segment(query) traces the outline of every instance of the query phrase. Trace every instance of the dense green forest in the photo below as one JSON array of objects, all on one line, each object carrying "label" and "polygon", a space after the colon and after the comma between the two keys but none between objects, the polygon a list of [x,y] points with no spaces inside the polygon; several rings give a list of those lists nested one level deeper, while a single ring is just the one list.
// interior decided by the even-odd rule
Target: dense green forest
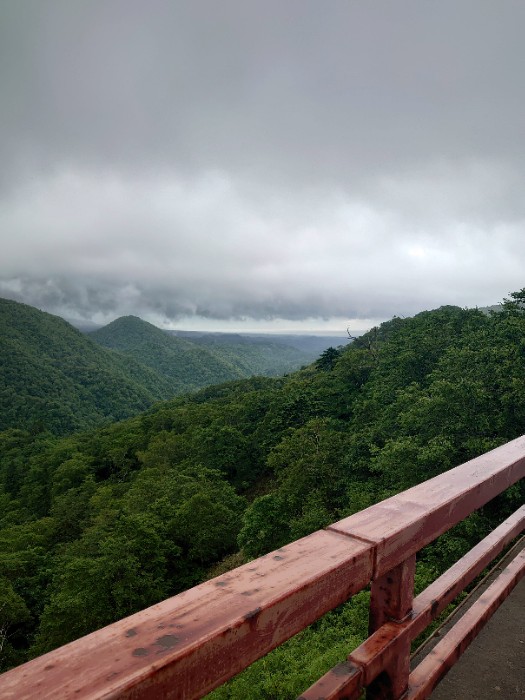
[{"label": "dense green forest", "polygon": [[[98,429],[61,437],[45,431],[10,428],[0,434],[0,643],[3,670],[180,591],[208,577],[271,550],[525,433],[525,292],[514,294],[497,315],[449,307],[383,323],[344,348],[326,350],[313,364],[284,378],[255,377],[218,385],[156,405],[140,415]],[[328,668],[342,659],[367,633],[367,592],[363,592],[263,659],[214,694],[215,698],[293,698]],[[523,485],[517,485],[424,550],[418,560],[417,587],[422,588],[523,501]]]},{"label": "dense green forest", "polygon": [[154,326],[135,317],[122,318],[87,336],[62,319],[10,300],[0,298],[0,431],[12,427],[37,432],[45,430],[62,435],[132,416],[144,410],[157,401],[209,385],[256,374],[278,375],[298,368],[309,359],[305,353],[286,346],[272,343],[256,344],[222,343],[220,348],[207,348],[198,343],[168,335]]}]

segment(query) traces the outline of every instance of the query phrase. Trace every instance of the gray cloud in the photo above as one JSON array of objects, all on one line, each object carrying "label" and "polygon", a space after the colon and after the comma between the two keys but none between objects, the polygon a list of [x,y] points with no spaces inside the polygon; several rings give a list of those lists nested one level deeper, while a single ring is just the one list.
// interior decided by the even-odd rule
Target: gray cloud
[{"label": "gray cloud", "polygon": [[5,1],[0,10],[0,88],[2,92],[0,202],[0,293],[70,316],[103,317],[132,313],[167,322],[199,316],[209,319],[385,318],[447,303],[466,305],[493,303],[523,283],[524,242],[523,41],[524,5],[516,0],[500,2],[329,2],[186,2],[123,0]]}]

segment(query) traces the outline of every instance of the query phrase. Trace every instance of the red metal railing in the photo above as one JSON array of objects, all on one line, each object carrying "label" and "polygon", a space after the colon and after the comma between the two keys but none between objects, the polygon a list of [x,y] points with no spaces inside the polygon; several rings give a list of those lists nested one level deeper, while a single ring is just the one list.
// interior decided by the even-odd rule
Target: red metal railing
[{"label": "red metal railing", "polygon": [[525,440],[524,436],[428,481],[232,571],[73,642],[0,676],[0,697],[19,700],[69,698],[97,700],[113,698],[199,698],[371,583],[370,637],[341,664],[328,673],[300,697],[306,700],[357,698],[365,686],[369,698],[398,698],[405,693],[410,700],[425,698],[525,572],[525,556],[523,551],[415,670],[409,671],[410,642],[525,528],[524,505],[415,599],[413,595],[415,556],[420,549],[525,476]]}]

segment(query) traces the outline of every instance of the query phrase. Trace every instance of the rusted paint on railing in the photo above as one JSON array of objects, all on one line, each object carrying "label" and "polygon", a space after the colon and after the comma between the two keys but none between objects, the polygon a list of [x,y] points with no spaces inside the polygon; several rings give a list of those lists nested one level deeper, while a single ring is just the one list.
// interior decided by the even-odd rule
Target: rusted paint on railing
[{"label": "rusted paint on railing", "polygon": [[[525,436],[433,479],[252,562],[34,660],[0,677],[1,698],[50,700],[57,697],[96,700],[115,698],[169,698],[185,700],[201,697],[367,585],[372,578],[376,581],[398,567],[410,578],[406,562],[418,550],[525,475]],[[405,639],[381,637],[395,623],[387,622],[367,642],[376,645],[376,654],[372,662],[378,670],[377,658],[382,655],[385,667],[393,664],[392,645],[405,646]],[[373,673],[363,664],[346,663],[338,666],[338,684],[370,681]],[[416,616],[399,624],[412,632],[428,607],[428,600]],[[398,581],[395,605],[401,610],[409,598],[403,596],[402,576]],[[382,601],[384,615],[387,592]],[[419,601],[414,599],[414,612]]]},{"label": "rusted paint on railing", "polygon": [[360,693],[364,686],[364,677],[363,668],[355,664],[351,661],[347,660],[335,666],[304,693],[296,699],[299,700],[350,700],[355,697],[359,697]]}]

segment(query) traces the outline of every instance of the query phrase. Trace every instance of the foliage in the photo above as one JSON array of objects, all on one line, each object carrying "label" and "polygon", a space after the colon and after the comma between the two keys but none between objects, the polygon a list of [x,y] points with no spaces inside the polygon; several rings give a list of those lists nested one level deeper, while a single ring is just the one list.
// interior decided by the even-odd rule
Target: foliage
[{"label": "foliage", "polygon": [[102,346],[115,350],[149,367],[173,384],[174,393],[198,389],[204,386],[253,375],[277,376],[297,369],[309,359],[310,355],[295,348],[267,340],[250,338],[229,334],[191,334],[188,338],[168,333],[134,316],[120,317],[106,326],[91,333],[90,337]]},{"label": "foliage", "polygon": [[[226,566],[222,560],[239,562],[260,555],[456,465],[525,432],[525,316],[522,290],[493,315],[448,306],[407,319],[394,318],[343,348],[324,352],[317,362],[289,376],[274,379],[258,377],[223,383],[155,405],[143,414],[99,428],[60,437],[34,426],[34,403],[18,404],[13,416],[20,416],[20,426],[7,422],[0,436],[0,580],[2,587],[3,669],[187,588]],[[344,657],[366,633],[366,596],[365,592],[282,646],[214,695],[218,698],[294,698],[308,683]],[[517,485],[423,551],[418,566],[417,586],[425,585],[524,500],[523,485]],[[78,428],[79,423],[62,423],[64,415],[87,415],[89,399],[85,385],[74,401],[41,367],[48,399],[55,402],[64,431]],[[170,361],[173,345],[152,342],[149,329],[137,324],[143,361],[147,350],[151,373]],[[74,336],[70,354],[61,358],[59,348],[38,351],[63,377],[81,337]],[[37,363],[30,374],[19,376],[19,396],[29,396]],[[23,353],[35,355],[35,342],[18,335]],[[111,401],[133,394],[124,381]],[[42,318],[27,314],[35,339]],[[91,386],[100,406],[106,399],[98,382]],[[89,352],[102,352],[101,359],[114,356],[91,343]],[[128,324],[124,324],[125,341],[132,343]],[[37,382],[33,399],[42,400]]]},{"label": "foliage", "polygon": [[256,374],[277,375],[296,369],[305,363],[306,354],[289,346],[266,341],[196,342],[171,335],[136,317],[123,317],[86,336],[61,319],[26,305],[0,298],[0,431],[12,428],[63,435],[125,418],[143,411],[156,401],[211,385]]},{"label": "foliage", "polygon": [[24,429],[36,433],[50,431],[56,434],[65,434],[108,421],[121,419],[144,410],[157,399],[173,396],[173,389],[163,377],[132,360],[101,348],[62,319],[15,302],[0,298],[0,430],[11,428]]}]

